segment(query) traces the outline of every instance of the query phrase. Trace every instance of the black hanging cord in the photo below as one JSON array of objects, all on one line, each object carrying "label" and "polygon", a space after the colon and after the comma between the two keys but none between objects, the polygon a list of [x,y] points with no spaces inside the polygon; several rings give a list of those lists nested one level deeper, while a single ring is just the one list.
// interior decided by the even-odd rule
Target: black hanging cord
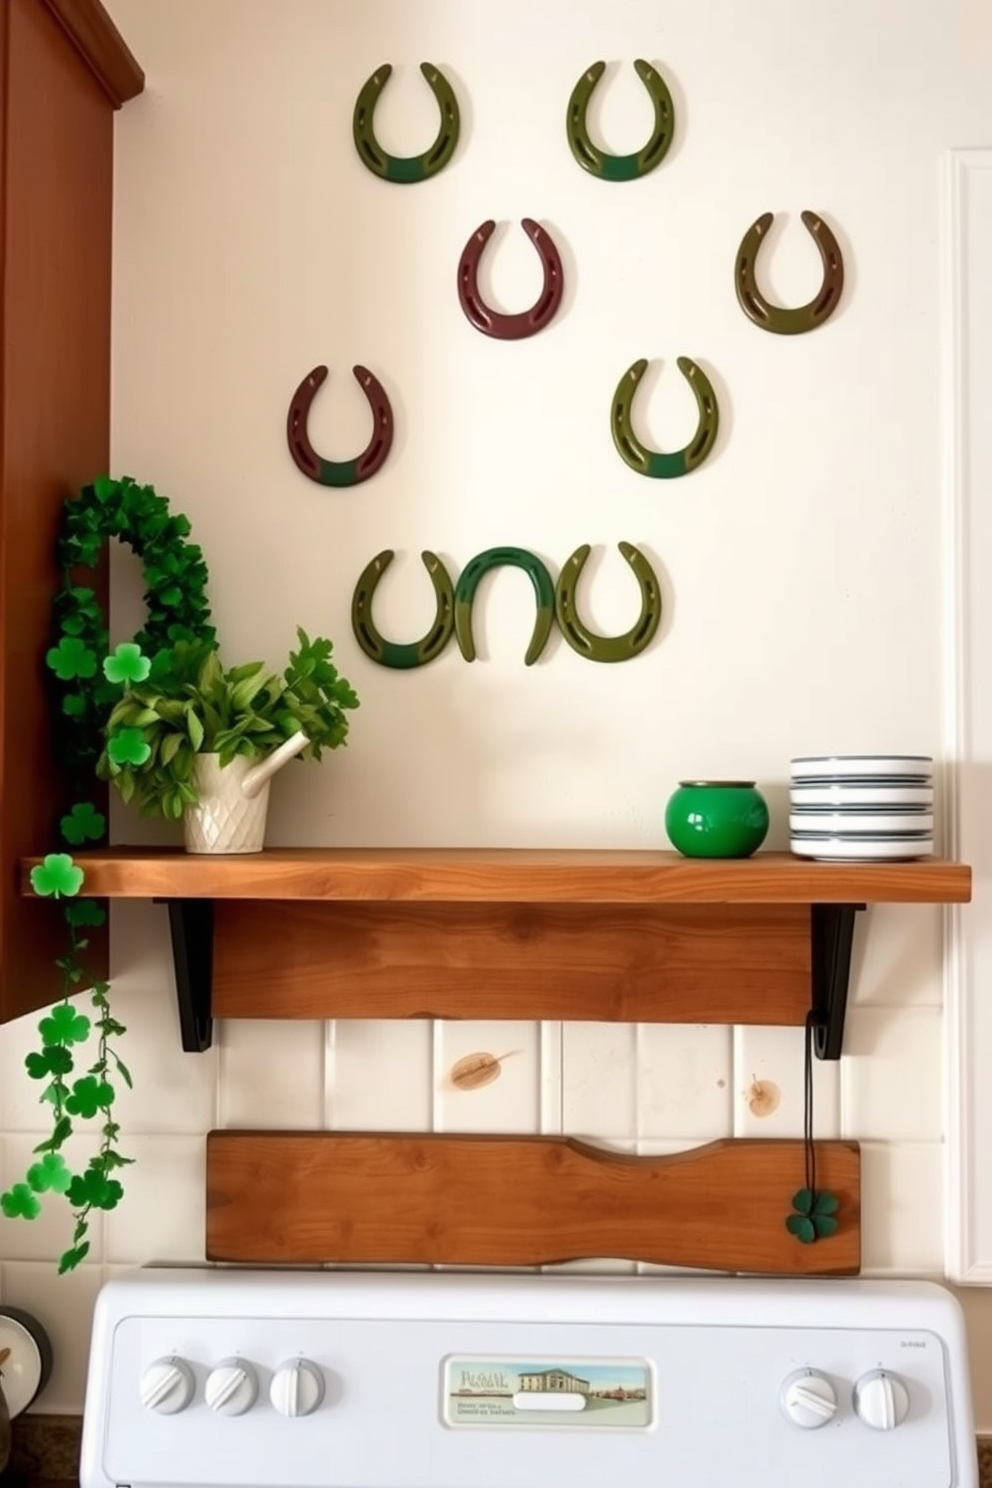
[{"label": "black hanging cord", "polygon": [[814,1136],[813,1044],[815,1023],[815,1014],[811,1011],[806,1015],[804,1045],[804,1130],[803,1134],[805,1170],[805,1185],[814,1203],[816,1198],[816,1158]]}]

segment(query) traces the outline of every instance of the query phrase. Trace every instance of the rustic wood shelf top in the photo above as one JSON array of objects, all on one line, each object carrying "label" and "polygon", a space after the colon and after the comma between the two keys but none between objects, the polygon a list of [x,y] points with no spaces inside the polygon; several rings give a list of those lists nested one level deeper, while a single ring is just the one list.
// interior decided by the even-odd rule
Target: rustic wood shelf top
[{"label": "rustic wood shelf top", "polygon": [[[812,862],[785,853],[762,852],[749,859],[723,860],[688,859],[670,851],[501,849],[271,849],[259,854],[239,856],[188,855],[180,850],[119,847],[76,854],[73,859],[86,873],[86,892],[95,896],[168,899],[221,899],[576,904],[963,903],[971,898],[971,871],[969,866],[933,857],[908,862],[847,864]],[[38,858],[23,862],[21,891],[30,892],[28,873]]]}]

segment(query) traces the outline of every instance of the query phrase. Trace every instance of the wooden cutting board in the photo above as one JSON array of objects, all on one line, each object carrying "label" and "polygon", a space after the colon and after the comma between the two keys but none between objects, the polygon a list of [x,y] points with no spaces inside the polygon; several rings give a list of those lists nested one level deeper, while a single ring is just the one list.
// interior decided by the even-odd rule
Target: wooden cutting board
[{"label": "wooden cutting board", "polygon": [[637,1157],[591,1146],[570,1138],[315,1132],[214,1131],[208,1135],[206,1255],[209,1260],[258,1264],[341,1262],[529,1266],[596,1257],[621,1258],[674,1266],[771,1274],[820,1275],[854,1274],[860,1267],[860,1150],[855,1142],[817,1143],[817,1184],[840,1199],[838,1234],[804,1245],[785,1229],[794,1194],[804,1186],[803,1148],[799,1140],[723,1139],[671,1157]]}]

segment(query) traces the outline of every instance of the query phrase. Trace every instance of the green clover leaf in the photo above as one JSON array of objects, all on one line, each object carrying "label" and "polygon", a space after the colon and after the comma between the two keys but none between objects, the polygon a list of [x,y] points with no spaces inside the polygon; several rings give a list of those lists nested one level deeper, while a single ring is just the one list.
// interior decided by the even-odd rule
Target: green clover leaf
[{"label": "green clover leaf", "polygon": [[70,1072],[74,1068],[71,1052],[63,1046],[50,1046],[39,1052],[31,1052],[25,1058],[25,1064],[29,1077],[33,1079],[45,1079],[51,1076],[57,1077]]},{"label": "green clover leaf", "polygon": [[71,636],[63,636],[60,640],[58,646],[49,650],[46,655],[46,663],[61,681],[71,681],[77,678],[88,679],[95,676],[97,667],[96,654],[79,638]]},{"label": "green clover leaf", "polygon": [[62,835],[72,845],[79,845],[87,840],[100,840],[105,833],[107,825],[106,817],[89,802],[75,804],[68,815],[62,817],[60,824]]},{"label": "green clover leaf", "polygon": [[88,1017],[77,1013],[71,1005],[65,1003],[53,1008],[51,1015],[41,1020],[38,1027],[45,1046],[79,1043],[83,1042],[88,1038],[90,1030],[90,1021]]},{"label": "green clover leaf", "polygon": [[794,1213],[788,1216],[785,1222],[787,1230],[802,1243],[809,1244],[836,1234],[839,1228],[839,1223],[835,1216],[839,1208],[839,1201],[836,1195],[829,1191],[814,1191],[804,1187],[795,1193],[792,1200]]},{"label": "green clover leaf", "polygon": [[107,743],[107,752],[110,759],[114,764],[140,766],[148,760],[151,754],[150,746],[145,742],[140,728],[127,727],[119,730]]},{"label": "green clover leaf", "polygon": [[[56,1120],[52,1133],[47,1139],[35,1145],[33,1149],[33,1153],[56,1152],[72,1134],[73,1130],[71,1121],[68,1117],[63,1115]],[[51,1090],[54,1094],[54,1087],[50,1087],[41,1097],[42,1101],[47,1098]]]},{"label": "green clover leaf", "polygon": [[69,1203],[77,1210],[88,1206],[104,1209],[113,1209],[123,1196],[123,1186],[116,1180],[109,1179],[96,1169],[91,1167],[84,1173],[74,1177],[66,1193]]},{"label": "green clover leaf", "polygon": [[65,917],[69,924],[75,926],[95,926],[102,925],[107,919],[107,913],[97,901],[90,899],[79,899],[66,906]]},{"label": "green clover leaf", "polygon": [[73,1176],[62,1156],[56,1153],[48,1153],[40,1161],[29,1168],[26,1176],[31,1189],[36,1193],[43,1193],[49,1191],[63,1195],[70,1186]]},{"label": "green clover leaf", "polygon": [[72,1092],[65,1100],[65,1108],[70,1114],[88,1119],[94,1117],[100,1108],[108,1108],[116,1097],[112,1086],[104,1080],[98,1081],[94,1076],[88,1076],[73,1083]]},{"label": "green clover leaf", "polygon": [[0,1209],[7,1218],[22,1218],[30,1220],[35,1218],[41,1213],[41,1205],[27,1183],[17,1183],[9,1190],[0,1195]]},{"label": "green clover leaf", "polygon": [[68,1250],[61,1255],[58,1265],[58,1274],[63,1275],[77,1267],[88,1253],[90,1248],[88,1241]]},{"label": "green clover leaf", "polygon": [[84,872],[74,864],[71,855],[62,853],[46,854],[42,864],[31,869],[30,878],[32,887],[36,894],[47,896],[51,895],[57,898],[63,895],[72,896],[77,895],[84,879]]},{"label": "green clover leaf", "polygon": [[113,654],[104,659],[103,670],[108,681],[125,686],[130,683],[140,683],[147,679],[151,668],[151,660],[144,656],[139,645],[133,642],[125,642],[117,645]]}]

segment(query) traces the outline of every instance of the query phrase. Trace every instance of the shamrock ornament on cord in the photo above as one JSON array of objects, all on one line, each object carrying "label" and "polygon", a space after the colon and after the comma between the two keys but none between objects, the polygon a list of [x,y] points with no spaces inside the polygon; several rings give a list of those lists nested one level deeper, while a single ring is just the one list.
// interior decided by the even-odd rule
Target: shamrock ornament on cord
[{"label": "shamrock ornament on cord", "polygon": [[794,1194],[792,1200],[793,1212],[785,1220],[786,1229],[803,1244],[809,1244],[836,1234],[840,1226],[836,1216],[840,1206],[837,1196],[828,1190],[816,1190],[816,1155],[813,1128],[813,1080],[812,1047],[814,1016],[812,1010],[806,1017],[804,1048],[804,1136],[805,1186]]},{"label": "shamrock ornament on cord", "polygon": [[835,1216],[839,1207],[839,1199],[829,1191],[816,1192],[813,1188],[803,1187],[792,1198],[794,1212],[786,1220],[786,1227],[801,1243],[808,1244],[836,1233],[840,1224]]}]

